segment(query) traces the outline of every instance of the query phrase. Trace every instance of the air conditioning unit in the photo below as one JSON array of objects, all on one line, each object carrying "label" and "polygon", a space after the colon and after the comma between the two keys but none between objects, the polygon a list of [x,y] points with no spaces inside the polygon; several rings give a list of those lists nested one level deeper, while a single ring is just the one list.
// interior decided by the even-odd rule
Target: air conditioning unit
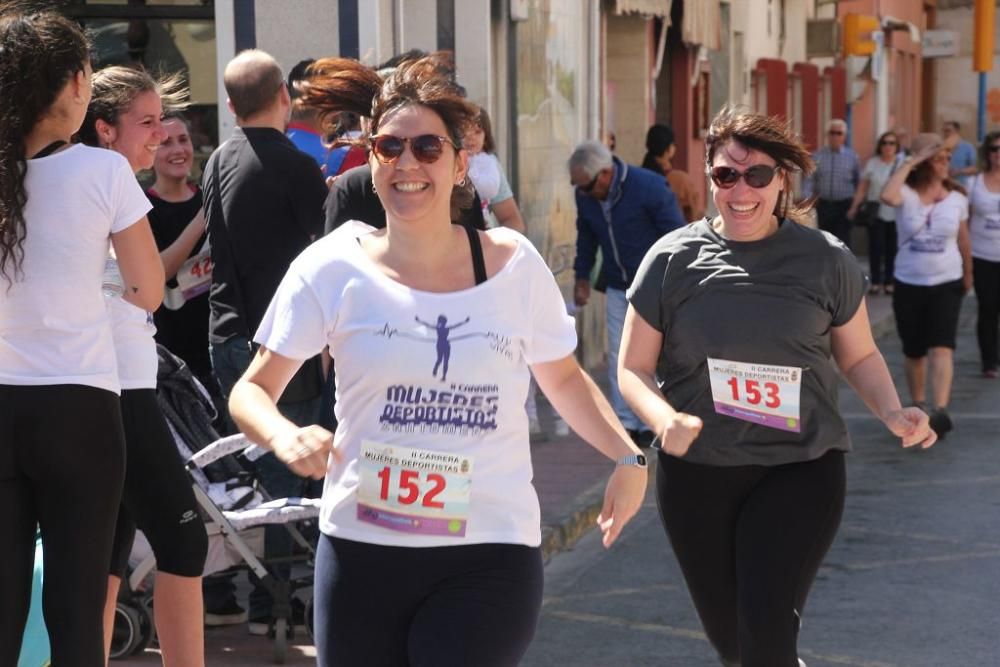
[{"label": "air conditioning unit", "polygon": [[840,26],[835,18],[824,18],[807,20],[806,41],[806,50],[807,58],[836,56],[840,51]]}]

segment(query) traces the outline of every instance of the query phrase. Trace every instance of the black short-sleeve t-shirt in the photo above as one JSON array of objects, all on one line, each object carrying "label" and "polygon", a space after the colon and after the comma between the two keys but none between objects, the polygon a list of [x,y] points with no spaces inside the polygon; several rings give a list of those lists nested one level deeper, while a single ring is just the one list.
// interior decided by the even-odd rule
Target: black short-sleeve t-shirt
[{"label": "black short-sleeve t-shirt", "polygon": [[[853,254],[832,235],[783,220],[777,232],[764,240],[740,243],[721,237],[706,219],[665,235],[648,252],[627,295],[631,304],[646,322],[664,334],[657,366],[657,381],[666,400],[676,409],[702,418],[705,426],[684,460],[711,465],[774,465],[815,459],[830,449],[850,450],[847,428],[838,412],[838,374],[831,357],[831,329],[849,322],[861,305],[867,281]],[[798,433],[718,413],[712,391],[708,362],[708,358],[755,365],[801,368]]]},{"label": "black short-sleeve t-shirt", "polygon": [[[186,362],[195,374],[201,377],[212,374],[208,349],[209,300],[207,292],[187,301],[176,311],[161,305],[154,313],[154,322],[157,330],[155,336],[156,341]],[[203,199],[201,191],[197,189],[191,198],[182,202],[171,202],[161,198],[151,189],[146,193],[153,207],[148,216],[157,247],[161,252],[174,243],[202,207]],[[189,256],[194,256],[201,250],[207,237],[206,233],[196,243]],[[168,288],[177,287],[176,279],[169,279],[166,284]]]}]

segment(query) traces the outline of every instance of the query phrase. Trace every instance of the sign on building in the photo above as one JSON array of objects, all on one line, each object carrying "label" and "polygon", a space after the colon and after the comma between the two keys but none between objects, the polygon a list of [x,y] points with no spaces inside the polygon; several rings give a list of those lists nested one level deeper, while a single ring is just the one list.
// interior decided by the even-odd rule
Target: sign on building
[{"label": "sign on building", "polygon": [[934,29],[924,31],[922,43],[922,55],[925,57],[943,57],[954,56],[958,54],[958,32],[949,30],[939,30]]}]

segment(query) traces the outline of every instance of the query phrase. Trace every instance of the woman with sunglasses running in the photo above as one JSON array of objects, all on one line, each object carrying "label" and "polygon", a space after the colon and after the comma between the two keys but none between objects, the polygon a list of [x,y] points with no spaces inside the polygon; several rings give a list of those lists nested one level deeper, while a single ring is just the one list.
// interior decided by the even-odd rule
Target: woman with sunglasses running
[{"label": "woman with sunglasses running", "polygon": [[657,472],[657,497],[661,518],[709,640],[724,664],[733,667],[796,667],[799,623],[809,589],[839,524],[845,493],[844,453],[851,448],[846,426],[838,411],[837,386],[841,374],[905,447],[933,444],[935,438],[921,410],[902,407],[884,361],[873,340],[864,303],[865,279],[852,254],[833,235],[797,224],[804,212],[791,204],[791,176],[796,170],[808,174],[813,165],[807,149],[783,120],[725,109],[714,119],[706,139],[708,165],[717,215],[668,234],[649,251],[629,292],[619,371],[622,394],[662,441]]},{"label": "woman with sunglasses running", "polygon": [[[319,665],[515,665],[533,637],[541,603],[542,577],[538,499],[533,488],[525,400],[530,370],[557,409],[582,436],[618,464],[610,478],[599,523],[609,546],[639,507],[646,483],[645,459],[618,422],[597,387],[574,360],[575,329],[550,270],[526,238],[504,227],[484,232],[450,223],[451,190],[466,179],[468,158],[460,139],[476,111],[427,58],[404,63],[385,79],[353,60],[339,59],[329,77],[312,77],[309,92],[329,110],[371,114],[370,159],[374,185],[387,214],[384,231],[352,221],[311,246],[293,262],[255,335],[261,348],[230,397],[232,418],[252,440],[271,449],[298,474],[325,479],[315,580],[315,626]],[[274,402],[302,361],[329,345],[336,368],[336,435],[316,426],[300,428],[281,417]],[[437,364],[444,344],[448,349],[447,380]]]},{"label": "woman with sunglasses running", "polygon": [[0,540],[4,563],[0,570],[0,665],[16,665],[31,592],[36,530],[40,528],[44,550],[43,608],[54,665],[103,666],[105,658],[101,616],[107,581],[107,570],[125,466],[125,453],[112,331],[100,287],[110,242],[118,257],[128,299],[136,308],[155,309],[162,299],[163,273],[146,217],[149,206],[125,159],[115,153],[68,144],[83,122],[91,96],[89,43],[76,23],[56,13],[0,13],[0,505]]},{"label": "woman with sunglasses running", "polygon": [[931,384],[930,424],[940,439],[954,427],[947,410],[950,398],[958,322],[963,297],[974,286],[968,219],[968,201],[964,188],[949,176],[951,152],[938,134],[924,133],[916,135],[912,144],[913,155],[904,160],[883,189],[881,197],[883,203],[897,208],[898,249],[895,270],[896,291],[893,296],[893,308],[898,332],[902,341],[906,379],[913,405],[925,409],[927,380]]},{"label": "woman with sunglasses running", "polygon": [[983,378],[997,379],[1000,360],[998,353],[998,323],[1000,319],[1000,132],[991,132],[985,137],[980,150],[980,159],[983,171],[972,178],[970,193],[970,230],[975,292],[978,304],[977,337],[980,350]]}]

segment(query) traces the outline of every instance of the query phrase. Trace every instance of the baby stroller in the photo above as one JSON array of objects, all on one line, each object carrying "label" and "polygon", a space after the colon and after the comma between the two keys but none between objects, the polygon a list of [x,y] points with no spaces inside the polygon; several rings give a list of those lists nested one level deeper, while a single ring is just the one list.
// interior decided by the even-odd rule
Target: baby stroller
[{"label": "baby stroller", "polygon": [[[285,663],[288,641],[293,635],[292,598],[298,591],[311,588],[315,549],[301,531],[318,520],[320,500],[305,498],[270,498],[262,486],[255,484],[246,464],[267,453],[240,434],[221,438],[211,425],[216,416],[211,397],[181,360],[159,345],[157,398],[191,478],[193,491],[206,523],[210,543],[205,575],[236,566],[247,568],[272,596],[274,659],[277,664]],[[114,648],[121,658],[145,648],[153,638],[151,595],[143,583],[155,567],[155,559],[138,535],[129,573],[116,612],[115,637],[120,640]],[[289,532],[297,550],[294,556],[277,559],[272,563],[263,558],[263,526],[279,525]],[[289,577],[288,581],[274,576],[266,565],[279,563],[284,565],[303,564],[308,565],[308,576]],[[310,590],[305,600],[306,631],[312,636],[312,596]]]}]

